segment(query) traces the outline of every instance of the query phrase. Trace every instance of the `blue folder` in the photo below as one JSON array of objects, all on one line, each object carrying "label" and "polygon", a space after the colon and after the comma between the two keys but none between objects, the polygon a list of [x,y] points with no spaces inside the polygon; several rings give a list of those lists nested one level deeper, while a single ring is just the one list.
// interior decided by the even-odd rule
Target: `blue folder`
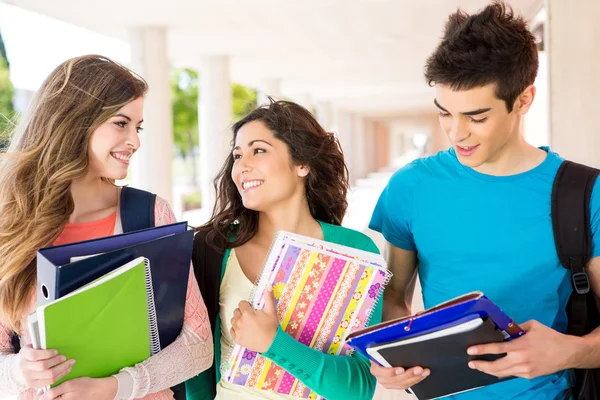
[{"label": "blue folder", "polygon": [[503,333],[506,340],[510,340],[522,336],[525,332],[495,304],[481,292],[472,292],[414,315],[374,325],[352,333],[346,338],[348,344],[367,357],[373,359],[367,352],[368,347],[437,331],[454,326],[474,318],[490,318],[498,329]]},{"label": "blue folder", "polygon": [[[140,256],[146,257],[150,262],[155,303],[161,348],[165,348],[175,340],[182,330],[193,242],[193,230],[188,230],[186,222],[182,222],[99,239],[40,249],[37,254],[37,295],[38,305],[45,304],[63,296]],[[92,256],[72,263],[73,257]]]}]

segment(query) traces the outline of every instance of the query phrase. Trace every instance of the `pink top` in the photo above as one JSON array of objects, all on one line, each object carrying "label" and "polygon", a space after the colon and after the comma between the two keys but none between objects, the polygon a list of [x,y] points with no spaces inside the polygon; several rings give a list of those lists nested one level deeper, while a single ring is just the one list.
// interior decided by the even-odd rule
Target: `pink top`
[{"label": "pink top", "polygon": [[[115,376],[119,383],[118,399],[142,398],[148,400],[162,400],[173,399],[173,393],[169,388],[188,379],[209,368],[213,361],[213,342],[207,312],[191,267],[190,269],[183,328],[178,338],[158,354],[137,365],[123,369]],[[30,400],[34,399],[35,391],[26,387],[17,365],[18,356],[12,353],[9,330],[0,324],[0,396],[17,395],[19,399]],[[118,214],[114,213],[108,217],[98,221],[80,224],[68,224],[54,244],[62,244],[108,236],[117,233],[121,226]],[[157,226],[175,223],[176,219],[168,203],[157,196],[155,208],[155,220]],[[25,321],[23,325],[22,345],[32,344]]]}]

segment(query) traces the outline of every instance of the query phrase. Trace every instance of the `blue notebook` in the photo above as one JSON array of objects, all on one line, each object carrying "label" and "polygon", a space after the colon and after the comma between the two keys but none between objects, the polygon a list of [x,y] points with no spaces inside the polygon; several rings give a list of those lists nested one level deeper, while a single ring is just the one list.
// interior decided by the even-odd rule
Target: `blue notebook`
[{"label": "blue notebook", "polygon": [[481,292],[472,292],[411,316],[385,322],[351,333],[346,339],[349,345],[370,359],[377,361],[369,353],[368,348],[390,342],[447,329],[476,318],[490,319],[496,327],[504,336],[505,340],[510,340],[522,336],[525,332],[495,304]]},{"label": "blue notebook", "polygon": [[93,281],[138,257],[146,257],[150,262],[160,342],[160,347],[164,348],[173,342],[182,330],[193,242],[193,231],[187,229],[187,223],[182,222],[99,239],[40,249],[37,254],[37,295],[38,305],[47,304]]}]

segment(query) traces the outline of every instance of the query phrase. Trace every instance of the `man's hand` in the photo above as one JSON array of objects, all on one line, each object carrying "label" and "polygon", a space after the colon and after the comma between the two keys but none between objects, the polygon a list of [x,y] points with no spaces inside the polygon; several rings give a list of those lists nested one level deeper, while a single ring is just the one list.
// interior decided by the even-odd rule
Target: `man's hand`
[{"label": "man's hand", "polygon": [[467,351],[469,355],[494,354],[508,354],[504,357],[491,362],[487,361],[473,361],[469,363],[470,367],[485,373],[499,377],[514,376],[529,379],[554,373],[571,367],[573,363],[572,358],[578,347],[578,337],[562,334],[536,321],[529,321],[520,325],[527,333],[521,337],[513,340],[501,343],[494,343],[469,347]]}]

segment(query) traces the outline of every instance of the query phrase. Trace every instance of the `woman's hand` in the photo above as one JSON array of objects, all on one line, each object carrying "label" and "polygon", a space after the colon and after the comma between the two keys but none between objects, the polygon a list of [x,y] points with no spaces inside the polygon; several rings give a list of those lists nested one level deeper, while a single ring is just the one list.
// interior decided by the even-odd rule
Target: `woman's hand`
[{"label": "woman's hand", "polygon": [[230,333],[233,340],[238,344],[252,351],[263,353],[267,351],[271,345],[276,335],[279,324],[276,312],[275,301],[272,290],[273,289],[269,287],[265,296],[265,304],[263,310],[254,310],[249,302],[244,301],[240,302],[231,321],[231,326]]},{"label": "woman's hand", "polygon": [[71,371],[72,367],[75,363],[75,359],[67,360],[65,356],[59,355],[57,350],[48,350],[34,349],[30,346],[26,346],[21,349],[18,355],[18,365],[27,387],[36,389],[50,385],[67,375]]},{"label": "woman's hand", "polygon": [[92,400],[114,400],[118,390],[118,383],[117,379],[111,376],[106,378],[90,378],[84,377],[78,378],[64,382],[56,387],[49,390],[37,399],[42,400],[77,400],[81,399]]}]

